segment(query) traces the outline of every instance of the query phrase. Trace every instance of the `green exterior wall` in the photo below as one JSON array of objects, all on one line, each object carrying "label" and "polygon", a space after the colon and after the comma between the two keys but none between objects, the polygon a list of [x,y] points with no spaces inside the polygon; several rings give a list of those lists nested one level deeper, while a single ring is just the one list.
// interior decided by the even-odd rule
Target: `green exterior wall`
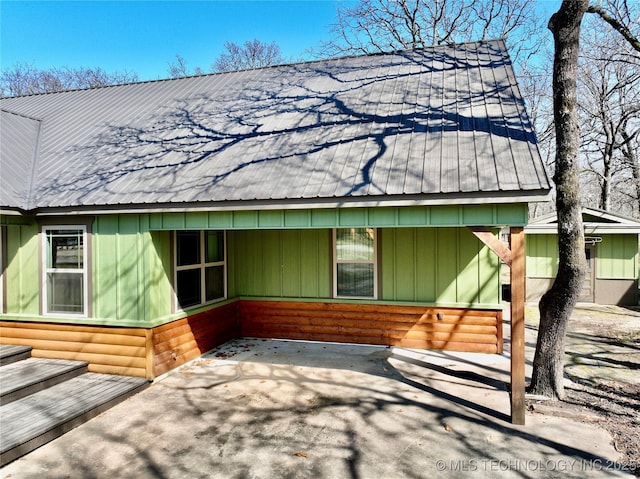
[{"label": "green exterior wall", "polygon": [[[307,210],[259,212],[107,215],[71,220],[67,217],[47,218],[47,224],[90,224],[90,300],[88,318],[69,316],[40,316],[40,265],[39,224],[5,225],[6,261],[4,283],[6,291],[5,313],[0,318],[82,324],[153,327],[188,315],[173,308],[171,231],[178,229],[227,229],[227,259],[228,297],[284,298],[332,301],[332,226],[374,226],[379,228],[379,300],[387,302],[435,304],[492,308],[499,304],[499,265],[497,257],[461,224],[520,223],[527,210],[520,205],[490,205],[467,207],[457,206],[335,210]],[[205,306],[187,313],[191,314],[213,307]]]},{"label": "green exterior wall", "polygon": [[381,230],[381,276],[381,299],[391,301],[424,302],[439,304],[472,305],[491,304],[495,305],[500,303],[499,259],[466,228],[441,228],[433,229],[404,228],[398,229]]},{"label": "green exterior wall", "polygon": [[526,236],[525,248],[526,256],[526,273],[527,277],[536,278],[552,278],[557,274],[558,254],[557,235],[549,234],[531,234]]},{"label": "green exterior wall", "polygon": [[528,216],[527,204],[497,204],[495,205],[468,205],[362,208],[344,208],[285,210],[196,212],[174,213],[156,213],[150,215],[150,229],[157,230],[198,229],[223,229],[227,230],[264,229],[292,229],[354,227],[373,227],[377,228],[394,227],[441,227],[475,225],[490,226],[523,226],[527,224]]},{"label": "green exterior wall", "polygon": [[600,235],[603,241],[597,244],[597,256],[596,277],[599,279],[634,279],[638,278],[638,235],[616,234],[618,235]]},{"label": "green exterior wall", "polygon": [[[150,231],[148,227],[148,216],[129,215],[97,216],[91,225],[90,244],[90,255],[91,293],[88,318],[45,316],[47,321],[63,321],[73,323],[107,324],[126,326],[144,325],[172,317],[172,302],[170,233]],[[36,223],[24,226],[7,226],[6,237],[6,254],[5,285],[6,293],[5,320],[17,315],[21,319],[36,319],[40,313],[40,271],[41,251],[38,232],[40,228]],[[64,219],[58,224],[70,224],[74,222]]]},{"label": "green exterior wall", "polygon": [[[598,236],[603,240],[596,244],[596,279],[638,279],[638,236],[634,234],[603,234]],[[557,274],[558,254],[557,235],[551,234],[529,234],[526,238],[526,273],[529,278],[552,278]]]},{"label": "green exterior wall", "polygon": [[229,297],[275,297],[316,299],[321,298],[331,298],[331,263],[332,259],[331,242],[331,230],[258,230],[236,231],[227,233],[228,257]]},{"label": "green exterior wall", "polygon": [[133,323],[146,323],[155,319],[170,316],[172,295],[170,237],[170,232],[151,232],[148,227],[148,216],[128,215],[96,217],[93,227],[92,242],[92,265],[93,289],[92,293],[93,317]]},{"label": "green exterior wall", "polygon": [[[380,291],[379,300],[393,302],[469,305],[495,305],[499,303],[499,262],[496,256],[465,228],[391,228],[379,230],[379,267],[378,271]],[[228,233],[230,279],[229,296],[249,297],[327,299],[332,298],[332,255],[331,230],[248,230]]]},{"label": "green exterior wall", "polygon": [[5,307],[7,311],[30,315],[38,315],[40,306],[40,274],[39,266],[40,250],[38,240],[38,225],[33,224],[24,226],[7,226],[6,233],[6,251],[5,280],[6,302]]}]

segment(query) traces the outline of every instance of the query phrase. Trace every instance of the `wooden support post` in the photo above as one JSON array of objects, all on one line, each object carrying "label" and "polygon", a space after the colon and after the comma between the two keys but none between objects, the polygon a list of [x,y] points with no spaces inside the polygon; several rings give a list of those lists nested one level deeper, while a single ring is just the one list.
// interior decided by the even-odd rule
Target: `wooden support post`
[{"label": "wooden support post", "polygon": [[524,231],[523,227],[510,227],[511,269],[511,390],[511,420],[513,424],[525,425],[525,309],[525,262]]}]

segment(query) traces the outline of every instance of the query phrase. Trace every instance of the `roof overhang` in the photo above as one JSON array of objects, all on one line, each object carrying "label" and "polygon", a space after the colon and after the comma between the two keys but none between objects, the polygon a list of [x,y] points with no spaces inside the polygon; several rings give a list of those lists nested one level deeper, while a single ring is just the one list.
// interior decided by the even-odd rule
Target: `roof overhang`
[{"label": "roof overhang", "polygon": [[[584,235],[611,234],[640,234],[640,222],[632,219],[601,210],[583,207],[582,212],[583,218],[586,216],[593,218],[601,219],[601,221],[583,221],[584,231]],[[557,216],[555,212],[538,218],[525,227],[525,234],[557,234]]]},{"label": "roof overhang", "polygon": [[477,193],[469,193],[430,195],[375,196],[338,198],[316,198],[310,199],[258,200],[215,202],[169,203],[147,204],[86,205],[41,208],[33,211],[36,216],[74,215],[137,214],[168,212],[236,211],[347,208],[397,207],[420,206],[472,205],[493,204],[517,204],[548,201],[551,193],[547,190],[533,190],[535,191]]}]

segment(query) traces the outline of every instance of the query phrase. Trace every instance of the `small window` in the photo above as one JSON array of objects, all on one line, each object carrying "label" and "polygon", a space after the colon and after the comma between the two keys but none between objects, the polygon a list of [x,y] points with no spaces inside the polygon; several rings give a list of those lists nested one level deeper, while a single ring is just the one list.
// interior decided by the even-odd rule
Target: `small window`
[{"label": "small window", "polygon": [[377,298],[377,268],[376,259],[377,253],[375,228],[342,228],[334,230],[334,296],[339,297],[364,298]]},{"label": "small window", "polygon": [[45,314],[63,314],[86,315],[87,291],[86,232],[86,226],[70,227],[43,227],[43,252],[44,256],[43,301]]},{"label": "small window", "polygon": [[223,231],[178,231],[175,235],[175,289],[179,308],[186,309],[221,300],[226,298],[226,272],[225,249],[225,235]]}]

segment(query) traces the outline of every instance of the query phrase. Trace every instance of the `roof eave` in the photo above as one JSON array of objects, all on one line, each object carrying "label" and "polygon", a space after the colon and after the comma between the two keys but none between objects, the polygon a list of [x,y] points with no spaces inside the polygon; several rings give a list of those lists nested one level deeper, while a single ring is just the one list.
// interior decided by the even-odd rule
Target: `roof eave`
[{"label": "roof eave", "polygon": [[481,193],[483,192],[450,194],[410,195],[327,198],[264,200],[254,200],[211,202],[137,204],[88,205],[40,208],[34,211],[36,216],[73,215],[97,215],[119,213],[136,214],[168,212],[231,211],[267,210],[289,210],[312,209],[383,207],[429,206],[498,204],[516,204],[548,201],[550,196],[549,190],[534,190],[530,191]]}]

